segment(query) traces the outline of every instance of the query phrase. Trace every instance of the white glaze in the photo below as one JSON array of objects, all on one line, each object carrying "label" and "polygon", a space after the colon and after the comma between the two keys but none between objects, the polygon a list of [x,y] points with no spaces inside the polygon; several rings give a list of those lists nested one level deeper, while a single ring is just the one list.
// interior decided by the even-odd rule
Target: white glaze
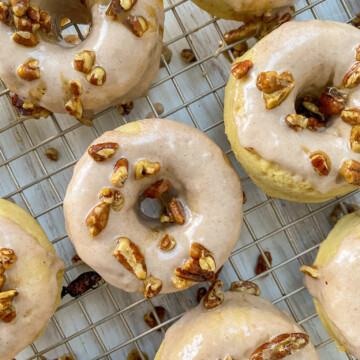
[{"label": "white glaze", "polygon": [[343,239],[337,252],[328,263],[325,267],[319,267],[320,274],[318,279],[314,279],[308,276],[305,277],[305,284],[312,296],[316,298],[322,305],[327,315],[337,330],[342,344],[353,354],[358,358],[360,357],[360,346],[359,342],[360,326],[360,290],[358,285],[360,282],[360,274],[359,270],[360,264],[360,224],[347,236]]},{"label": "white glaze", "polygon": [[[137,37],[124,25],[110,19],[105,15],[106,7],[102,3],[108,4],[110,0],[87,0],[87,5],[91,7],[92,23],[90,34],[83,42],[74,47],[66,47],[50,42],[43,36],[39,44],[33,48],[18,45],[11,39],[12,29],[0,22],[0,38],[4,51],[0,51],[0,76],[10,89],[24,99],[31,101],[51,111],[59,113],[66,113],[65,104],[69,97],[64,90],[68,81],[75,80],[81,81],[83,88],[83,93],[80,98],[83,104],[84,110],[93,111],[98,111],[113,105],[121,104],[145,95],[158,70],[162,45],[164,14],[161,1],[157,0],[139,0],[130,11],[131,14],[144,17],[148,24],[148,29],[142,37]],[[85,78],[83,74],[75,70],[72,65],[75,55],[84,50],[93,50],[96,55],[96,63],[105,69],[107,76],[105,84],[99,87],[90,84]],[[21,79],[16,72],[18,67],[30,58],[40,60],[40,79],[30,82]],[[58,14],[49,12],[51,16],[61,18],[65,16],[73,18],[74,10],[64,11],[67,7],[66,0]],[[44,82],[47,88],[46,95],[36,99],[30,94]],[[42,0],[41,4],[47,11],[47,7]]]},{"label": "white glaze", "polygon": [[[226,292],[224,303],[212,310],[206,310],[202,303],[187,313],[166,332],[161,360],[185,360],[224,359],[227,354],[238,360],[248,360],[251,354],[259,347],[273,337],[284,333],[305,332],[289,316],[286,312],[275,307],[268,300],[258,297],[237,292]],[[287,357],[288,360],[315,360],[319,358],[312,344],[308,344],[302,350]]]},{"label": "white glaze", "polygon": [[64,268],[64,263],[55,255],[47,251],[37,243],[37,241],[12,220],[0,216],[0,248],[9,248],[14,250],[18,260],[9,268],[5,271],[6,281],[1,291],[13,289],[18,290],[19,295],[15,297],[12,303],[16,310],[17,316],[12,322],[8,323],[0,322],[0,360],[9,360],[31,343],[32,343],[49,321],[55,309],[55,302],[59,291],[56,276],[59,271]]},{"label": "white glaze", "polygon": [[[306,130],[297,132],[287,126],[284,120],[287,114],[295,114],[295,100],[299,94],[307,93],[312,90],[323,91],[328,83],[340,86],[346,73],[356,60],[356,54],[355,49],[360,45],[360,31],[349,25],[327,21],[311,21],[307,22],[292,22],[284,24],[261,41],[251,50],[250,58],[253,62],[254,66],[245,80],[237,81],[234,96],[234,102],[243,101],[243,106],[233,113],[237,127],[237,133],[242,147],[251,147],[263,158],[278,165],[284,170],[294,175],[299,182],[305,179],[316,187],[321,193],[325,193],[337,187],[347,184],[344,178],[339,175],[339,169],[344,161],[350,159],[360,161],[360,154],[355,153],[351,150],[349,142],[350,138],[351,126],[342,121],[340,116],[333,116],[331,122],[326,128],[313,132]],[[291,72],[295,80],[295,88],[282,104],[271,110],[266,110],[262,92],[256,87],[256,79],[260,73],[266,71]],[[328,176],[322,177],[315,172],[309,159],[309,154],[305,152],[304,147],[311,152],[321,150],[331,158],[332,168]],[[346,108],[356,107],[360,108],[360,85],[351,91],[351,95],[346,102]]]},{"label": "white glaze", "polygon": [[[116,131],[107,132],[92,143],[115,142],[121,147],[110,160],[100,163],[94,161],[86,152],[77,164],[64,201],[64,208],[67,231],[80,257],[110,283],[115,286],[131,292],[142,291],[142,282],[124,268],[112,255],[119,237],[127,237],[137,245],[144,256],[148,272],[163,282],[163,293],[178,291],[171,283],[174,269],[184,263],[189,257],[190,244],[197,241],[214,253],[217,269],[226,261],[239,237],[242,220],[242,192],[238,176],[219,147],[208,137],[194,128],[173,121],[152,119],[138,122],[142,131],[135,133],[127,133]],[[179,194],[179,198],[187,207],[187,222],[182,226],[176,224],[163,227],[159,222],[146,222],[139,218],[134,208],[137,198],[149,185],[162,178],[168,179]],[[102,188],[111,187],[110,178],[114,164],[122,157],[128,158],[129,164],[129,175],[124,187],[120,189],[125,199],[125,205],[120,212],[111,211],[107,226],[97,237],[91,238],[85,225],[85,219],[90,210],[99,202],[98,195]],[[161,171],[156,175],[139,180],[134,179],[134,164],[141,159],[160,162]],[[177,244],[173,250],[166,252],[159,249],[158,245],[164,234],[149,230],[155,227],[160,230],[164,230],[176,240]]]}]

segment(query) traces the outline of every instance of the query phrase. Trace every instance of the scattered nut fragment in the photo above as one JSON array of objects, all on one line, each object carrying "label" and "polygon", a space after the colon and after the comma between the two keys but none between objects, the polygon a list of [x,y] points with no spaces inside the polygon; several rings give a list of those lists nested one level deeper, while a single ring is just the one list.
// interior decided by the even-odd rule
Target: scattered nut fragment
[{"label": "scattered nut fragment", "polygon": [[45,154],[47,158],[53,161],[58,161],[58,151],[54,148],[50,148],[46,150],[45,149]]},{"label": "scattered nut fragment", "polygon": [[181,278],[177,276],[173,276],[171,280],[172,280],[172,283],[175,288],[183,290],[188,288],[192,286],[195,282],[193,281],[188,280]]},{"label": "scattered nut fragment", "polygon": [[118,240],[118,243],[113,253],[113,255],[127,270],[131,272],[140,280],[145,280],[147,275],[147,270],[144,258],[137,246],[132,242],[128,239],[124,237],[120,237]]},{"label": "scattered nut fragment", "polygon": [[182,225],[184,224],[186,220],[186,216],[184,208],[181,202],[176,200],[174,197],[168,204],[168,207],[171,213],[173,219],[174,219],[177,224]]},{"label": "scattered nut fragment", "polygon": [[357,152],[355,153],[360,153],[360,125],[356,125],[352,127],[351,131],[350,142],[352,151]]},{"label": "scattered nut fragment", "polygon": [[295,130],[296,131],[300,131],[307,128],[309,120],[309,119],[302,115],[298,114],[290,114],[286,116],[285,121],[289,127]]},{"label": "scattered nut fragment", "polygon": [[78,80],[73,80],[69,82],[69,89],[72,94],[76,97],[82,95],[83,91],[82,85],[80,81]]},{"label": "scattered nut fragment", "polygon": [[254,23],[248,23],[250,24],[245,24],[241,26],[237,29],[229,31],[224,34],[224,38],[227,44],[229,45],[246,38],[256,34],[257,30],[258,29],[256,24]]},{"label": "scattered nut fragment", "polygon": [[[152,328],[157,327],[155,326],[159,325],[152,311],[150,311],[144,315],[144,320],[149,327]],[[166,312],[165,308],[164,308],[161,306],[158,306],[154,307],[156,313],[158,317],[161,322],[164,320]]]},{"label": "scattered nut fragment", "polygon": [[120,0],[120,4],[122,8],[126,11],[130,10],[135,4],[136,4],[137,0]]},{"label": "scattered nut fragment", "polygon": [[125,158],[120,158],[116,163],[113,169],[113,172],[110,180],[112,185],[119,187],[123,187],[128,176],[128,160]]},{"label": "scattered nut fragment", "polygon": [[87,216],[85,222],[89,230],[89,234],[91,237],[95,237],[100,234],[100,233],[106,226],[108,221],[110,209],[110,205],[106,203],[100,203],[93,208]]},{"label": "scattered nut fragment", "polygon": [[49,33],[51,30],[51,16],[46,12],[42,10],[40,12],[40,19],[39,23],[40,25],[40,29],[42,32]]},{"label": "scattered nut fragment", "polygon": [[24,31],[16,31],[12,36],[12,40],[17,43],[24,46],[29,47],[35,47],[39,42],[37,37],[33,33]]},{"label": "scattered nut fragment", "polygon": [[40,78],[40,72],[39,61],[34,59],[30,59],[25,63],[20,66],[17,70],[17,73],[21,79],[28,81],[32,81]]},{"label": "scattered nut fragment", "polygon": [[[258,261],[256,267],[255,272],[257,275],[262,273],[268,270],[269,268],[262,255],[260,254],[258,258]],[[269,251],[265,251],[264,253],[271,267],[272,263],[272,257],[270,252]]]},{"label": "scattered nut fragment", "polygon": [[223,281],[219,280],[213,282],[204,298],[203,303],[205,308],[208,309],[212,309],[220,305],[221,305],[224,300],[224,295],[222,292],[222,288],[224,285]]},{"label": "scattered nut fragment", "polygon": [[327,115],[333,115],[342,114],[340,113],[344,110],[344,106],[343,104],[345,101],[346,97],[342,96],[343,95],[334,88],[326,88],[325,92],[324,92],[320,95],[319,102],[320,100],[320,105],[319,109],[322,114]]},{"label": "scattered nut fragment", "polygon": [[67,354],[65,355],[64,355],[54,360],[75,360],[73,356],[71,354]]},{"label": "scattered nut fragment", "polygon": [[11,25],[12,23],[12,14],[9,9],[9,8],[4,2],[0,2],[0,21],[6,25]]},{"label": "scattered nut fragment", "polygon": [[158,295],[160,292],[162,288],[162,281],[159,279],[157,279],[151,275],[144,281],[142,293],[147,298],[152,298]]},{"label": "scattered nut fragment", "polygon": [[343,84],[345,87],[346,88],[353,88],[359,84],[360,82],[360,62],[357,62],[353,64],[353,65],[345,76],[343,80]]},{"label": "scattered nut fragment", "polygon": [[135,163],[135,179],[142,179],[142,178],[156,174],[160,171],[160,163],[156,162],[151,162],[147,160],[141,160]]},{"label": "scattered nut fragment", "polygon": [[167,180],[162,179],[155,182],[155,183],[151,185],[143,192],[142,196],[146,197],[147,198],[155,199],[159,198],[167,191],[171,189],[171,185],[169,181]]},{"label": "scattered nut fragment", "polygon": [[[126,359],[127,360],[142,360],[142,359],[138,350],[136,349],[132,349],[134,350],[131,350]],[[149,360],[149,359],[146,353],[142,352],[142,354],[145,360]]]},{"label": "scattered nut fragment", "polygon": [[346,160],[342,165],[340,169],[340,173],[345,179],[348,183],[353,185],[360,186],[360,163],[355,160]]},{"label": "scattered nut fragment", "polygon": [[118,110],[119,115],[126,115],[130,114],[130,113],[134,107],[134,102],[128,102],[123,104],[122,104],[118,106],[117,110]]},{"label": "scattered nut fragment", "polygon": [[75,118],[80,119],[82,118],[83,110],[82,102],[81,102],[80,98],[76,97],[77,98],[73,98],[66,102],[65,107],[66,110],[69,115],[72,116],[77,117]]},{"label": "scattered nut fragment", "polygon": [[197,295],[196,299],[198,304],[200,303],[203,298],[207,293],[207,289],[204,287],[200,287],[197,291]]},{"label": "scattered nut fragment", "polygon": [[119,147],[120,146],[116,143],[109,142],[105,143],[101,143],[92,145],[88,148],[88,153],[95,161],[100,162],[105,161],[110,158],[115,154]]},{"label": "scattered nut fragment", "polygon": [[132,16],[128,16],[124,23],[133,33],[135,35],[138,37],[142,37],[145,32],[147,31],[148,27],[146,20],[141,16],[134,16],[130,15]]},{"label": "scattered nut fragment", "polygon": [[341,119],[345,122],[351,125],[359,125],[360,123],[360,109],[358,108],[349,108],[351,109],[346,109],[341,112]]},{"label": "scattered nut fragment", "polygon": [[360,29],[360,13],[358,13],[357,15],[356,13],[356,17],[355,17],[352,22],[353,26],[354,26]]},{"label": "scattered nut fragment", "polygon": [[326,176],[330,173],[331,169],[331,161],[328,155],[322,151],[318,151],[313,153],[309,156],[309,158],[316,173],[321,176]]},{"label": "scattered nut fragment", "polygon": [[100,275],[94,271],[89,271],[81,274],[75,279],[69,283],[66,287],[63,287],[61,294],[61,298],[68,294],[72,297],[77,297],[83,294],[89,290],[94,289],[101,280],[102,279]]},{"label": "scattered nut fragment", "polygon": [[21,117],[24,118],[31,118],[38,119],[42,117],[46,118],[47,117],[51,114],[51,112],[44,108],[39,106],[35,106],[34,104],[28,102],[24,102],[24,100],[20,98],[17,94],[11,94],[11,100],[12,104],[16,109]]},{"label": "scattered nut fragment", "polygon": [[259,289],[258,285],[252,282],[248,281],[235,281],[237,282],[232,282],[230,287],[230,291],[233,291],[246,293],[251,295],[260,296],[261,294],[260,287]]},{"label": "scattered nut fragment", "polygon": [[319,267],[315,266],[316,265],[308,266],[305,265],[300,267],[300,271],[306,275],[316,279],[320,277]]},{"label": "scattered nut fragment", "polygon": [[86,80],[91,84],[95,86],[102,86],[106,81],[106,73],[104,69],[102,67],[96,66],[91,71],[86,77]]},{"label": "scattered nut fragment", "polygon": [[253,66],[253,65],[252,61],[248,60],[245,60],[234,64],[231,69],[231,72],[233,76],[237,79],[240,79],[247,75],[247,74],[249,71]]},{"label": "scattered nut fragment", "polygon": [[242,194],[243,192],[243,204],[246,204],[247,202],[247,197],[245,192],[243,190]]},{"label": "scattered nut fragment", "polygon": [[160,243],[160,249],[166,251],[172,250],[176,245],[176,241],[175,241],[174,237],[170,236],[171,235],[166,234],[163,238]]},{"label": "scattered nut fragment", "polygon": [[75,70],[82,72],[86,74],[90,73],[95,61],[95,53],[92,51],[85,50],[75,55],[73,65]]},{"label": "scattered nut fragment", "polygon": [[182,49],[180,53],[181,57],[184,61],[188,63],[195,62],[196,60],[195,54],[194,53],[192,49]]},{"label": "scattered nut fragment", "polygon": [[73,263],[77,263],[81,261],[81,259],[78,254],[76,254],[72,257],[71,262]]},{"label": "scattered nut fragment", "polygon": [[30,4],[30,0],[11,0],[10,3],[11,7],[12,5],[12,10],[15,15],[21,17],[26,14]]},{"label": "scattered nut fragment", "polygon": [[[335,206],[330,216],[334,224],[336,224],[338,220],[339,220],[344,216],[351,213],[356,212],[354,211],[359,210],[359,207],[358,206],[354,204],[350,204],[345,202],[342,202],[342,207],[340,203],[339,203]],[[345,211],[344,209],[345,207]]]}]

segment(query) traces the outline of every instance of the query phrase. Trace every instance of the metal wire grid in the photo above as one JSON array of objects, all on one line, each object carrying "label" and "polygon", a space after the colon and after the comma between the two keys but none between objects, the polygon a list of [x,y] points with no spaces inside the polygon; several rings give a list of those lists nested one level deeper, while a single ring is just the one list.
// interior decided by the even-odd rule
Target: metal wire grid
[{"label": "metal wire grid", "polygon": [[[71,177],[72,169],[90,141],[106,130],[139,118],[144,118],[147,110],[163,118],[168,117],[188,123],[205,132],[221,146],[239,172],[249,202],[245,206],[244,226],[241,237],[221,275],[227,284],[237,279],[249,279],[258,283],[264,296],[278,306],[287,310],[297,322],[306,328],[323,359],[354,359],[350,356],[337,352],[333,343],[323,329],[315,312],[309,295],[302,284],[302,276],[297,269],[303,263],[312,263],[319,245],[331,228],[329,212],[339,202],[345,211],[343,200],[355,202],[360,194],[356,192],[320,205],[297,204],[267,197],[254,185],[237,163],[223,134],[223,97],[229,65],[219,52],[227,52],[232,58],[231,46],[226,46],[222,34],[237,25],[207,15],[185,0],[166,6],[166,16],[179,33],[165,33],[166,46],[174,48],[172,64],[165,64],[146,98],[138,100],[132,113],[126,117],[119,116],[115,109],[109,109],[96,115],[93,127],[87,128],[64,115],[52,115],[51,119],[25,120],[18,118],[9,102],[9,91],[3,83],[0,89],[0,105],[3,114],[0,118],[0,194],[3,198],[12,199],[31,213],[40,223],[67,264],[64,281],[68,283],[87,268],[82,262],[71,264],[70,260],[74,250],[65,232],[61,208],[66,186]],[[80,359],[124,359],[131,348],[136,348],[144,360],[141,350],[153,358],[167,328],[185,312],[195,305],[197,287],[171,295],[163,295],[151,300],[143,298],[136,294],[129,294],[101,282],[100,286],[77,299],[64,299],[51,321],[44,335],[19,355],[16,359],[36,359],[42,355],[51,358],[70,353]],[[319,18],[332,18],[339,21],[349,22],[360,9],[354,2],[342,0],[307,0],[297,2],[297,16],[302,19]],[[159,303],[167,309],[168,315],[162,324],[154,311],[158,326],[148,330],[141,317]],[[270,250],[274,259],[273,265],[267,272],[254,276],[254,265],[259,254],[263,255],[266,249]],[[185,66],[179,62],[177,49],[191,47],[198,61]],[[54,165],[43,156],[44,149],[53,146],[60,150],[60,161]],[[197,80],[206,85],[199,94],[192,93],[185,83],[196,74]],[[159,115],[154,104],[160,93],[167,101],[163,102],[168,111]],[[177,102],[165,95],[170,85],[177,98]],[[221,48],[217,52],[214,46],[219,39]],[[212,49],[210,53],[203,50],[208,46]],[[335,7],[339,13],[327,11]],[[79,28],[75,25],[74,29],[81,35]],[[219,108],[214,112],[213,104]],[[222,72],[222,76],[215,75]]]}]

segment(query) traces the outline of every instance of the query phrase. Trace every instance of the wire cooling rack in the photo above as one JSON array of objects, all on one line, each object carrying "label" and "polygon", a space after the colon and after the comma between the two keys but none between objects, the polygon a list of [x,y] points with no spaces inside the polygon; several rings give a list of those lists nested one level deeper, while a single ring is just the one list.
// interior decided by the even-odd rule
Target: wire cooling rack
[{"label": "wire cooling rack", "polygon": [[[71,263],[75,251],[65,231],[62,202],[76,162],[91,141],[102,133],[124,123],[144,118],[150,111],[158,116],[156,103],[162,103],[166,111],[159,116],[181,121],[200,129],[216,141],[228,156],[239,173],[247,197],[242,234],[229,260],[220,275],[228,287],[231,281],[249,279],[259,284],[263,295],[279,307],[288,311],[309,333],[323,360],[353,359],[352,357],[337,351],[316,314],[311,297],[303,285],[303,277],[298,268],[303,264],[310,264],[314,260],[320,243],[332,228],[330,214],[335,205],[343,202],[358,203],[360,192],[355,192],[322,204],[298,204],[268,197],[252,183],[235,159],[224,133],[223,114],[224,89],[229,75],[230,66],[222,52],[230,52],[223,39],[224,32],[239,26],[236,22],[220,20],[209,15],[187,0],[169,3],[165,0],[166,18],[164,41],[173,54],[171,62],[160,70],[147,97],[136,101],[134,110],[124,118],[113,108],[97,114],[92,127],[86,127],[66,115],[53,114],[49,119],[32,120],[20,119],[10,104],[9,91],[4,84],[0,85],[0,197],[11,199],[31,213],[43,227],[59,254],[67,264],[64,281],[64,286],[89,268],[81,262]],[[132,349],[145,353],[153,359],[167,328],[185,312],[196,305],[196,292],[200,285],[179,293],[159,296],[151,300],[145,299],[140,294],[130,294],[103,283],[76,299],[65,296],[43,336],[17,356],[16,359],[56,358],[69,352],[78,359],[125,359]],[[360,9],[359,0],[299,0],[296,5],[297,20],[307,20],[315,18],[349,22]],[[162,324],[157,316],[158,325],[150,330],[143,319],[144,314],[154,310],[154,306],[163,306],[167,312]],[[255,266],[259,255],[270,250],[273,259],[272,268],[259,275],[255,275]],[[178,54],[185,48],[192,48],[197,60],[190,64],[185,63]],[[53,163],[43,154],[50,146],[59,150],[59,160]],[[71,31],[69,23],[66,31]]]}]

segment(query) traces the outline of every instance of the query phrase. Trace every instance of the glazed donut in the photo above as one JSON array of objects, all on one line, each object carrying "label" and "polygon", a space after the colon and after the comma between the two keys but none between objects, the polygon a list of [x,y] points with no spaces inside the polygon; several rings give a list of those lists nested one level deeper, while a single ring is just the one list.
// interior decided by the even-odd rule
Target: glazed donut
[{"label": "glazed donut", "polygon": [[[277,308],[267,300],[257,296],[239,292],[230,291],[220,295],[215,295],[218,299],[223,298],[223,303],[212,309],[207,309],[205,305],[206,297],[199,305],[188,312],[178,321],[167,330],[164,340],[154,360],[192,360],[213,359],[230,360],[245,359],[254,360],[287,358],[294,360],[311,360],[320,359],[304,330],[295,323],[286,312]],[[283,356],[276,352],[276,347],[279,351],[280,344],[284,345],[282,349],[285,354],[286,349],[293,347],[292,351]]]},{"label": "glazed donut", "polygon": [[12,358],[29,345],[44,331],[60,300],[64,263],[57,256],[54,248],[37,222],[26,212],[18,206],[8,201],[0,199],[0,337],[1,341],[0,352],[0,360],[8,360]]},{"label": "glazed donut", "polygon": [[271,17],[275,14],[285,9],[288,9],[290,5],[294,3],[294,0],[191,0],[197,5],[204,10],[215,16],[226,19],[232,20],[243,21],[247,22],[251,19],[259,18],[265,15],[266,18]]},{"label": "glazed donut", "polygon": [[325,328],[338,345],[340,350],[352,353],[356,358],[360,358],[360,345],[358,340],[360,332],[360,316],[358,311],[360,304],[359,291],[357,285],[360,280],[360,275],[358,270],[360,265],[360,247],[359,243],[360,225],[360,217],[358,212],[345,216],[338,222],[321,245],[320,249],[313,266],[304,266],[300,269],[307,275],[305,278],[305,284],[314,299],[315,306],[318,314]]},{"label": "glazed donut", "polygon": [[76,166],[64,200],[65,221],[67,230],[80,258],[112,285],[130,292],[141,292],[148,297],[177,291],[188,287],[197,282],[213,280],[217,272],[229,256],[240,234],[242,219],[242,192],[239,178],[226,156],[216,144],[201,132],[189,126],[169,120],[150,119],[131,123],[105,133],[93,142]]},{"label": "glazed donut", "polygon": [[224,118],[226,133],[237,158],[254,182],[268,195],[284,199],[302,202],[321,202],[352,191],[360,186],[360,148],[358,140],[360,131],[360,75],[359,30],[349,25],[326,21],[311,21],[307,22],[288,22],[263,39],[242,57],[236,60],[226,89]]},{"label": "glazed donut", "polygon": [[[0,55],[0,76],[12,92],[16,93],[20,98],[13,101],[23,116],[32,117],[46,116],[49,112],[43,109],[58,113],[68,113],[81,120],[91,117],[94,111],[100,111],[110,106],[126,103],[146,94],[159,68],[161,51],[164,19],[163,5],[161,0],[76,0],[72,1],[60,0],[53,1],[35,0],[31,5],[28,0],[7,0],[0,2],[0,35],[4,51]],[[72,47],[62,39],[60,31],[60,20],[67,17],[78,23],[91,23],[90,33],[82,43]]]}]

